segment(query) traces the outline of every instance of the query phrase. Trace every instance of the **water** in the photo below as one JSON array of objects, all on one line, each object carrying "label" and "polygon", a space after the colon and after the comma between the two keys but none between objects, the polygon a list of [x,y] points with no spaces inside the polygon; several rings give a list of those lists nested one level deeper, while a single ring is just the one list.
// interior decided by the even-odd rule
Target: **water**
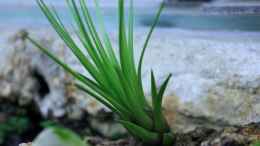
[{"label": "water", "polygon": [[[43,27],[48,27],[49,25],[46,19],[42,14],[37,6],[35,0],[10,0],[6,1],[2,0],[0,3],[0,28],[21,27],[29,28],[34,27],[32,28]],[[117,22],[117,0],[100,0],[100,4],[104,13],[105,22],[108,29],[112,29],[116,28]],[[136,26],[141,26],[139,16],[150,15],[156,10],[161,0],[143,0],[141,1],[135,1],[136,13]],[[43,0],[47,3],[52,5],[56,7],[61,15],[66,25],[71,25],[71,21],[70,16],[67,12],[65,5],[65,0]],[[94,9],[94,0],[88,1],[88,6],[90,6],[90,9],[93,13]]]},{"label": "water", "polygon": [[[190,15],[192,14],[186,15],[188,14],[182,15],[178,14],[174,15],[170,14],[164,14],[161,19],[160,24],[160,26],[175,28],[178,28],[192,30],[208,30],[215,31],[213,30],[219,31],[217,30],[232,31],[260,31],[260,15]],[[145,17],[145,15],[141,21],[143,25],[149,25],[152,23],[153,19],[152,20],[150,16]]]},{"label": "water", "polygon": [[[16,26],[28,28],[33,27],[33,28],[42,27],[47,27],[50,25],[49,24],[45,17],[39,9],[38,7],[28,7],[14,8],[10,7],[6,8],[1,8],[0,11],[0,27],[2,28],[9,27],[18,27]],[[109,8],[111,7],[107,8],[103,8],[102,10],[104,15],[104,21],[106,25],[107,29],[111,29],[112,30],[117,28],[118,18],[117,14],[117,10],[114,8]],[[137,8],[140,10],[136,10],[135,16],[135,25],[141,27],[142,25],[142,16],[147,16],[153,18],[154,16],[154,11],[156,11],[156,7],[154,8]],[[67,8],[63,7],[60,7],[57,9],[65,25],[69,25],[70,26],[72,25],[71,16],[68,12]],[[94,8],[90,8],[90,12],[94,12]]]},{"label": "water", "polygon": [[[252,31],[260,31],[260,16],[258,15],[219,15],[183,14],[175,14],[173,10],[166,9],[160,19],[159,25],[160,27],[173,28],[185,29],[192,30],[211,30]],[[39,9],[36,5],[28,6],[20,6],[9,4],[2,5],[0,1],[0,29],[10,28],[14,27],[25,28],[37,28],[48,27],[50,26],[48,22]],[[138,28],[144,28],[151,25],[154,19],[153,19],[158,8],[158,4],[154,5],[144,6],[137,6],[135,13],[135,26],[138,30]],[[117,29],[118,20],[116,7],[106,7],[102,8],[103,13],[107,30],[113,30]],[[56,6],[58,6],[58,10],[65,24],[66,25],[71,26],[72,24],[71,18],[67,11],[66,7],[57,5],[61,3],[55,3]],[[93,12],[95,10],[92,8],[89,9]]]}]

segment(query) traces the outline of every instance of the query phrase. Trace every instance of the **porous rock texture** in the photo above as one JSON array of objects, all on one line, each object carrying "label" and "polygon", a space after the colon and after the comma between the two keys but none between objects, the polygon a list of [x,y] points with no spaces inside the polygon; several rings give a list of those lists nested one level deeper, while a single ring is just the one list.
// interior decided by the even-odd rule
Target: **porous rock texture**
[{"label": "porous rock texture", "polygon": [[[177,132],[188,132],[199,127],[205,127],[219,129],[232,125],[243,125],[255,122],[260,122],[260,58],[259,41],[255,36],[259,34],[252,34],[252,36],[238,32],[233,32],[228,34],[214,33],[216,37],[208,37],[213,34],[201,34],[198,32],[194,37],[194,33],[173,30],[170,33],[168,29],[160,29],[154,34],[145,57],[143,73],[144,85],[148,98],[150,91],[150,71],[152,67],[160,84],[170,72],[174,75],[167,90],[164,101],[164,110],[168,121],[173,130]],[[80,118],[84,110],[94,116],[101,111],[105,111],[109,113],[107,109],[91,98],[79,91],[74,87],[72,78],[47,57],[41,53],[33,46],[29,43],[22,40],[20,35],[13,37],[14,41],[6,46],[8,49],[0,49],[1,53],[4,53],[0,71],[1,80],[0,85],[4,87],[0,93],[1,97],[10,97],[9,94],[18,94],[26,100],[21,100],[22,103],[32,100],[36,100],[43,114],[58,117],[66,115],[71,118]],[[49,48],[63,60],[77,70],[84,73],[85,71],[80,65],[61,41],[57,39],[57,36],[45,30],[37,32],[33,31],[29,34],[41,42],[40,43]],[[136,32],[136,58],[139,56],[141,47],[145,37],[143,31]],[[118,41],[116,35],[112,33],[112,40],[114,44]],[[107,131],[111,131],[108,126]],[[46,87],[42,87],[45,83]],[[38,92],[34,92],[36,88]]]},{"label": "porous rock texture", "polygon": [[[7,35],[4,41],[5,45],[1,45],[0,50],[1,54],[0,75],[0,85],[1,89],[0,94],[0,99],[10,100],[18,103],[19,106],[25,106],[35,102],[37,106],[45,119],[56,119],[62,123],[62,124],[82,133],[88,133],[89,130],[94,133],[103,136],[111,138],[123,135],[126,133],[124,128],[119,124],[112,121],[113,115],[111,112],[84,93],[76,89],[73,84],[74,80],[58,66],[46,56],[39,52],[39,50],[25,40],[24,36],[29,34],[26,30],[22,30],[17,33]],[[41,33],[35,35],[41,44],[44,44],[45,47],[56,48],[55,53],[62,59],[66,60],[77,69],[79,65],[72,56],[62,43],[53,38],[55,35],[49,32],[41,31]],[[65,55],[64,52],[68,52]]]},{"label": "porous rock texture", "polygon": [[[259,142],[260,138],[260,129],[259,124],[248,124],[250,125],[245,125],[242,127],[238,126],[234,126],[226,128],[222,130],[216,130],[203,127],[197,128],[194,130],[187,133],[176,133],[175,135],[174,142],[173,146],[257,146],[255,142]],[[103,138],[97,137],[89,137],[85,140],[92,146],[148,146],[148,144],[143,144],[139,142],[132,138],[127,138],[116,140],[108,140]],[[26,144],[20,146],[30,146],[30,143]],[[50,135],[46,135],[46,131],[44,132],[47,139]],[[42,145],[42,142],[38,144]],[[50,138],[53,138],[53,134],[52,137]]]}]

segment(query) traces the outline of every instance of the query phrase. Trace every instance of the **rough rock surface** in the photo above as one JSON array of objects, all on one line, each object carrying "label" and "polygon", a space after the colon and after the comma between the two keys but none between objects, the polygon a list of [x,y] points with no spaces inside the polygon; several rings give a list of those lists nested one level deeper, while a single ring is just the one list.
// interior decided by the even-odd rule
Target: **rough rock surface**
[{"label": "rough rock surface", "polygon": [[201,128],[197,128],[194,130],[188,133],[184,134],[177,134],[175,140],[175,145],[178,146],[250,146],[256,142],[259,141],[260,137],[259,124],[249,124],[251,125],[246,125],[242,127],[232,127],[224,128],[223,130],[217,131],[213,129]]},{"label": "rough rock surface", "polygon": [[[177,146],[258,146],[253,144],[255,144],[259,142],[260,138],[260,130],[259,123],[257,124],[251,124],[243,126],[233,126],[225,128],[222,130],[217,130],[203,127],[197,128],[196,129],[184,134],[185,133],[175,133],[174,144],[172,145]],[[131,138],[126,138],[118,140],[108,140],[103,138],[97,137],[87,137],[86,140],[91,146],[148,146],[146,145],[136,141],[135,139]],[[50,130],[47,130],[40,135],[44,136],[42,135],[46,136],[41,138],[48,138],[49,134],[45,133]],[[51,134],[52,136],[51,137],[53,138],[53,134]],[[42,143],[38,144],[42,145]],[[25,146],[27,146],[26,143]]]},{"label": "rough rock surface", "polygon": [[[251,125],[246,125],[242,127],[238,126],[233,126],[225,128],[222,130],[217,130],[203,127],[197,128],[196,129],[184,134],[182,133],[176,133],[174,142],[175,140],[174,146],[255,146],[251,144],[253,144],[258,141],[260,140],[260,129],[259,124],[249,124]],[[117,141],[108,141],[101,138],[93,137],[88,138],[89,143],[94,146],[141,146],[141,144],[136,143],[136,141],[130,138],[126,139],[122,139]]]},{"label": "rough rock surface", "polygon": [[[5,40],[6,45],[0,47],[1,56],[0,73],[0,85],[1,89],[0,94],[0,99],[4,99],[13,101],[17,101],[19,106],[27,105],[32,103],[36,103],[42,114],[45,118],[58,119],[63,124],[75,130],[81,131],[88,130],[83,128],[87,126],[89,128],[95,133],[107,137],[115,137],[125,134],[125,129],[120,125],[110,121],[114,119],[110,112],[104,107],[84,93],[76,89],[73,84],[74,80],[46,56],[42,54],[33,46],[24,40],[24,36],[28,32],[22,30],[15,34],[8,35],[8,39]],[[54,39],[53,34],[43,32],[39,34],[40,35],[47,36],[39,40],[40,43],[45,45],[45,47],[56,48],[55,53],[59,55],[62,59],[68,58],[70,64],[77,68],[79,65],[72,56],[72,55],[67,52],[64,56],[65,46]],[[78,126],[84,122],[84,126],[79,130]],[[72,124],[72,120],[79,125]],[[96,125],[97,121],[100,125],[100,127]],[[41,38],[40,36],[35,38]],[[91,116],[91,118],[87,117]]]},{"label": "rough rock surface", "polygon": [[[244,34],[241,32],[231,32],[227,34],[219,32],[214,35],[199,32],[196,34],[173,30],[171,33],[168,29],[160,29],[155,33],[149,46],[145,59],[143,74],[146,93],[149,93],[150,83],[150,68],[154,69],[158,82],[161,82],[169,73],[173,73],[173,79],[168,89],[164,103],[165,113],[170,124],[174,131],[189,131],[202,126],[210,127],[218,129],[231,125],[241,125],[260,121],[260,60],[259,39],[255,38],[260,34]],[[36,100],[43,114],[47,116],[50,115],[57,117],[61,117],[65,115],[75,119],[80,118],[84,110],[94,116],[101,111],[109,111],[94,100],[74,88],[73,81],[68,74],[64,73],[58,66],[34,48],[31,44],[23,42],[20,38],[16,43],[9,44],[8,51],[1,49],[1,52],[5,52],[3,63],[0,70],[1,81],[0,86],[6,87],[0,93],[7,97],[11,94],[16,93],[21,94],[28,99]],[[68,63],[81,72],[85,72],[78,63],[61,41],[57,40],[55,35],[46,31],[36,33],[31,32],[32,36],[39,38],[40,42],[53,51]],[[35,93],[33,89],[37,88],[35,81],[35,75],[32,76],[31,71],[36,72],[37,83],[41,77],[48,87],[43,88],[43,94]],[[144,39],[144,31],[136,33],[136,48],[140,48]],[[22,58],[16,61],[18,65],[13,65],[11,60],[16,60],[16,58]],[[10,73],[4,73],[9,70],[13,70],[15,79]],[[118,42],[114,34],[111,41]],[[137,55],[141,49],[137,49]]]}]

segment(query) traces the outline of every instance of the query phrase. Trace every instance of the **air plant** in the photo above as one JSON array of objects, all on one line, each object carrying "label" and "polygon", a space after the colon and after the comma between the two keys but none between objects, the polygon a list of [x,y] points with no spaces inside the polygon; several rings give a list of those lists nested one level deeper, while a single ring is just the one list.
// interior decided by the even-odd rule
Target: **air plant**
[{"label": "air plant", "polygon": [[125,4],[124,0],[118,0],[119,30],[119,55],[116,54],[111,42],[108,34],[105,30],[104,24],[98,0],[95,0],[97,19],[98,17],[99,30],[97,30],[87,5],[86,0],[66,0],[76,26],[76,33],[79,39],[87,53],[85,54],[71,36],[62,21],[55,9],[49,8],[43,0],[37,0],[39,6],[59,36],[73,53],[89,74],[91,76],[86,76],[74,70],[68,65],[58,58],[46,48],[42,46],[33,39],[28,36],[28,40],[58,64],[79,82],[74,84],[80,89],[90,95],[103,104],[119,116],[119,122],[128,130],[131,135],[145,143],[160,145],[171,145],[173,141],[173,136],[162,112],[162,101],[164,93],[171,76],[170,74],[159,88],[157,87],[153,71],[151,71],[151,82],[152,102],[150,105],[145,96],[142,81],[142,67],[144,55],[153,31],[158,21],[164,6],[162,3],[153,24],[144,43],[137,67],[134,60],[134,15],[133,0],[130,0],[128,23],[127,25],[125,21]]}]

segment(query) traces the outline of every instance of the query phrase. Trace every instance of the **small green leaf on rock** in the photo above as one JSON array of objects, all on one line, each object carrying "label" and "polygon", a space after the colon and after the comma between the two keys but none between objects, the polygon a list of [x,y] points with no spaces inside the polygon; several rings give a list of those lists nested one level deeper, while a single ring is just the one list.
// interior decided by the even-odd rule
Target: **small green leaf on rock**
[{"label": "small green leaf on rock", "polygon": [[250,146],[260,146],[260,141],[256,142]]},{"label": "small green leaf on rock", "polygon": [[32,145],[33,146],[88,146],[80,137],[73,132],[69,130],[64,128],[53,127],[45,130],[35,139]]}]

